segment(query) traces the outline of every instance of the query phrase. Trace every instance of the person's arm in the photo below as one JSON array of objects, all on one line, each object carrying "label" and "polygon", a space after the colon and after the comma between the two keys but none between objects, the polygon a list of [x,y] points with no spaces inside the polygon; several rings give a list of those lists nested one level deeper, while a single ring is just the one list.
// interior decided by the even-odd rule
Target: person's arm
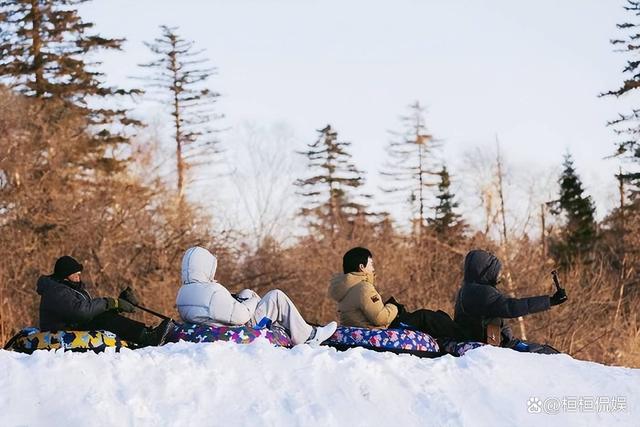
[{"label": "person's arm", "polygon": [[[216,321],[223,322],[230,325],[237,326],[243,325],[250,321],[255,311],[259,298],[256,293],[249,298],[241,303],[235,298],[231,294],[228,290],[221,285],[217,285],[220,286],[213,294],[211,303],[209,305],[210,317]],[[236,295],[240,297],[242,293]]]},{"label": "person's arm", "polygon": [[56,314],[66,321],[71,322],[87,322],[107,310],[107,300],[104,298],[86,298],[76,291],[69,288],[67,290],[63,285],[54,292],[50,292],[47,296],[48,299],[47,306],[50,311]]},{"label": "person's arm", "polygon": [[361,294],[361,308],[366,318],[375,326],[386,326],[394,320],[398,313],[398,308],[393,304],[383,304],[381,297],[372,285],[365,285]]},{"label": "person's arm", "polygon": [[244,289],[236,295],[235,299],[248,308],[252,316],[256,309],[257,305],[261,299],[257,293],[252,290],[248,289]]},{"label": "person's arm", "polygon": [[550,300],[549,296],[539,296],[523,298],[514,298],[506,297],[496,289],[492,287],[487,287],[487,291],[484,296],[482,305],[481,314],[488,317],[515,318],[547,310],[550,308]]}]

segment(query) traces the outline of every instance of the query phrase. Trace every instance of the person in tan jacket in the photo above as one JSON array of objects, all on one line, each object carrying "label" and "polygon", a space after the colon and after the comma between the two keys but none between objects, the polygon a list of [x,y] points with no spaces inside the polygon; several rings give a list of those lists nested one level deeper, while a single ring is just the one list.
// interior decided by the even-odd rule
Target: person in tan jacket
[{"label": "person in tan jacket", "polygon": [[375,288],[375,271],[372,254],[367,248],[357,247],[346,252],[343,258],[343,273],[335,275],[331,281],[329,288],[329,296],[339,304],[337,308],[341,325],[374,329],[380,329],[393,328],[418,330],[429,334],[435,338],[451,338],[457,340],[464,336],[462,331],[449,315],[441,310],[433,311],[424,308],[409,312],[391,296],[384,304],[380,295]]},{"label": "person in tan jacket", "polygon": [[374,287],[375,277],[375,270],[371,252],[365,248],[358,247],[350,250],[343,256],[343,274],[338,274],[333,277],[329,289],[329,296],[338,303],[338,311],[340,323],[346,326],[354,326],[374,329],[387,328],[398,315],[398,307],[391,303],[384,304],[380,295]]}]

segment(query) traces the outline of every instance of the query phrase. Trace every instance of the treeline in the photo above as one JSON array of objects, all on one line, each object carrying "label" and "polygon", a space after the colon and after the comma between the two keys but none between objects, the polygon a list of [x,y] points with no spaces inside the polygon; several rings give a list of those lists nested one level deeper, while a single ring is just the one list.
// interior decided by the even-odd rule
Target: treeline
[{"label": "treeline", "polygon": [[[233,290],[250,287],[261,293],[277,287],[289,293],[308,319],[319,323],[336,318],[334,306],[327,297],[328,279],[339,269],[343,252],[356,245],[368,246],[374,253],[380,290],[387,296],[393,295],[410,309],[424,307],[452,312],[452,303],[462,278],[461,265],[466,250],[479,247],[494,251],[504,260],[507,291],[523,296],[552,292],[549,270],[559,268],[571,302],[549,312],[528,317],[514,325],[519,336],[548,343],[577,357],[611,363],[640,366],[640,288],[638,282],[640,206],[638,196],[640,173],[619,171],[620,205],[597,222],[593,201],[586,193],[570,154],[565,156],[557,197],[540,206],[541,236],[514,235],[508,231],[503,186],[503,162],[498,153],[491,196],[495,199],[487,218],[500,226],[498,235],[470,227],[461,214],[448,166],[438,159],[439,139],[429,131],[421,104],[413,103],[389,142],[387,162],[382,168],[383,191],[412,218],[408,228],[383,209],[364,189],[365,175],[352,160],[350,143],[342,140],[333,125],[319,126],[317,138],[296,155],[307,158],[307,167],[292,188],[303,202],[299,214],[308,232],[287,244],[267,233],[253,246],[246,245],[240,230],[214,231],[215,219],[187,197],[190,182],[222,159],[221,127],[216,126],[218,93],[210,88],[210,78],[216,71],[192,41],[182,39],[177,28],[162,26],[158,38],[147,44],[155,60],[141,65],[142,89],[122,89],[105,85],[97,63],[86,62],[96,50],[121,49],[123,41],[91,33],[92,24],[82,20],[74,0],[0,0],[0,119],[0,339],[4,341],[20,327],[37,324],[36,278],[50,271],[55,258],[69,253],[83,262],[94,294],[110,296],[129,283],[138,290],[146,304],[177,317],[174,307],[182,251],[196,243],[209,248],[220,258],[219,280]],[[166,182],[143,161],[135,136],[144,125],[119,105],[118,97],[139,97],[160,101],[169,111],[175,180]],[[634,110],[609,123],[623,138],[614,154],[640,162],[636,139],[638,112]],[[620,89],[602,95],[619,96],[638,87],[637,62],[630,60],[625,72],[629,75]],[[632,53],[637,35],[635,23],[623,23],[619,29],[629,37],[613,41]],[[640,9],[638,2],[627,2],[631,17]]]}]

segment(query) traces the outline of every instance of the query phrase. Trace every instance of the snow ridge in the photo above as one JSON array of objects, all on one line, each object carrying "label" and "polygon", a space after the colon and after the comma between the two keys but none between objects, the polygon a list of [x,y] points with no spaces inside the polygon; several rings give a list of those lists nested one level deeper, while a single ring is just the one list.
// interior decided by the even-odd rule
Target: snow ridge
[{"label": "snow ridge", "polygon": [[[39,351],[31,356],[0,350],[0,426],[64,425],[69,426],[137,425],[144,426],[224,425],[253,426],[341,426],[390,425],[453,426],[540,425],[549,426],[620,425],[637,426],[640,413],[640,369],[613,367],[573,359],[566,355],[537,355],[490,347],[474,350],[459,359],[449,356],[432,359],[355,349],[343,353],[327,347],[313,348],[303,345],[290,349],[276,348],[263,341],[244,346],[227,343],[197,344],[181,342],[160,347],[99,354]],[[601,405],[606,397],[612,404],[594,408],[580,406],[576,412],[566,404],[574,399],[594,397]],[[565,404],[555,416],[546,404],[565,397]],[[537,414],[531,406],[532,401],[542,409]]]}]

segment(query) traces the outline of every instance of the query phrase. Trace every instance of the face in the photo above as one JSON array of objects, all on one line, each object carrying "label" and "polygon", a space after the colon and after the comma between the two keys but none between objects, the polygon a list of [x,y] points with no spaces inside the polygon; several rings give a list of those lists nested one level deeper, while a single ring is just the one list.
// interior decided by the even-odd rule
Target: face
[{"label": "face", "polygon": [[374,263],[372,258],[370,257],[369,256],[366,266],[360,263],[359,267],[360,271],[366,273],[371,274],[375,273]]},{"label": "face", "polygon": [[81,280],[81,274],[82,273],[78,272],[68,276],[67,279],[68,280],[75,283],[79,283]]}]

